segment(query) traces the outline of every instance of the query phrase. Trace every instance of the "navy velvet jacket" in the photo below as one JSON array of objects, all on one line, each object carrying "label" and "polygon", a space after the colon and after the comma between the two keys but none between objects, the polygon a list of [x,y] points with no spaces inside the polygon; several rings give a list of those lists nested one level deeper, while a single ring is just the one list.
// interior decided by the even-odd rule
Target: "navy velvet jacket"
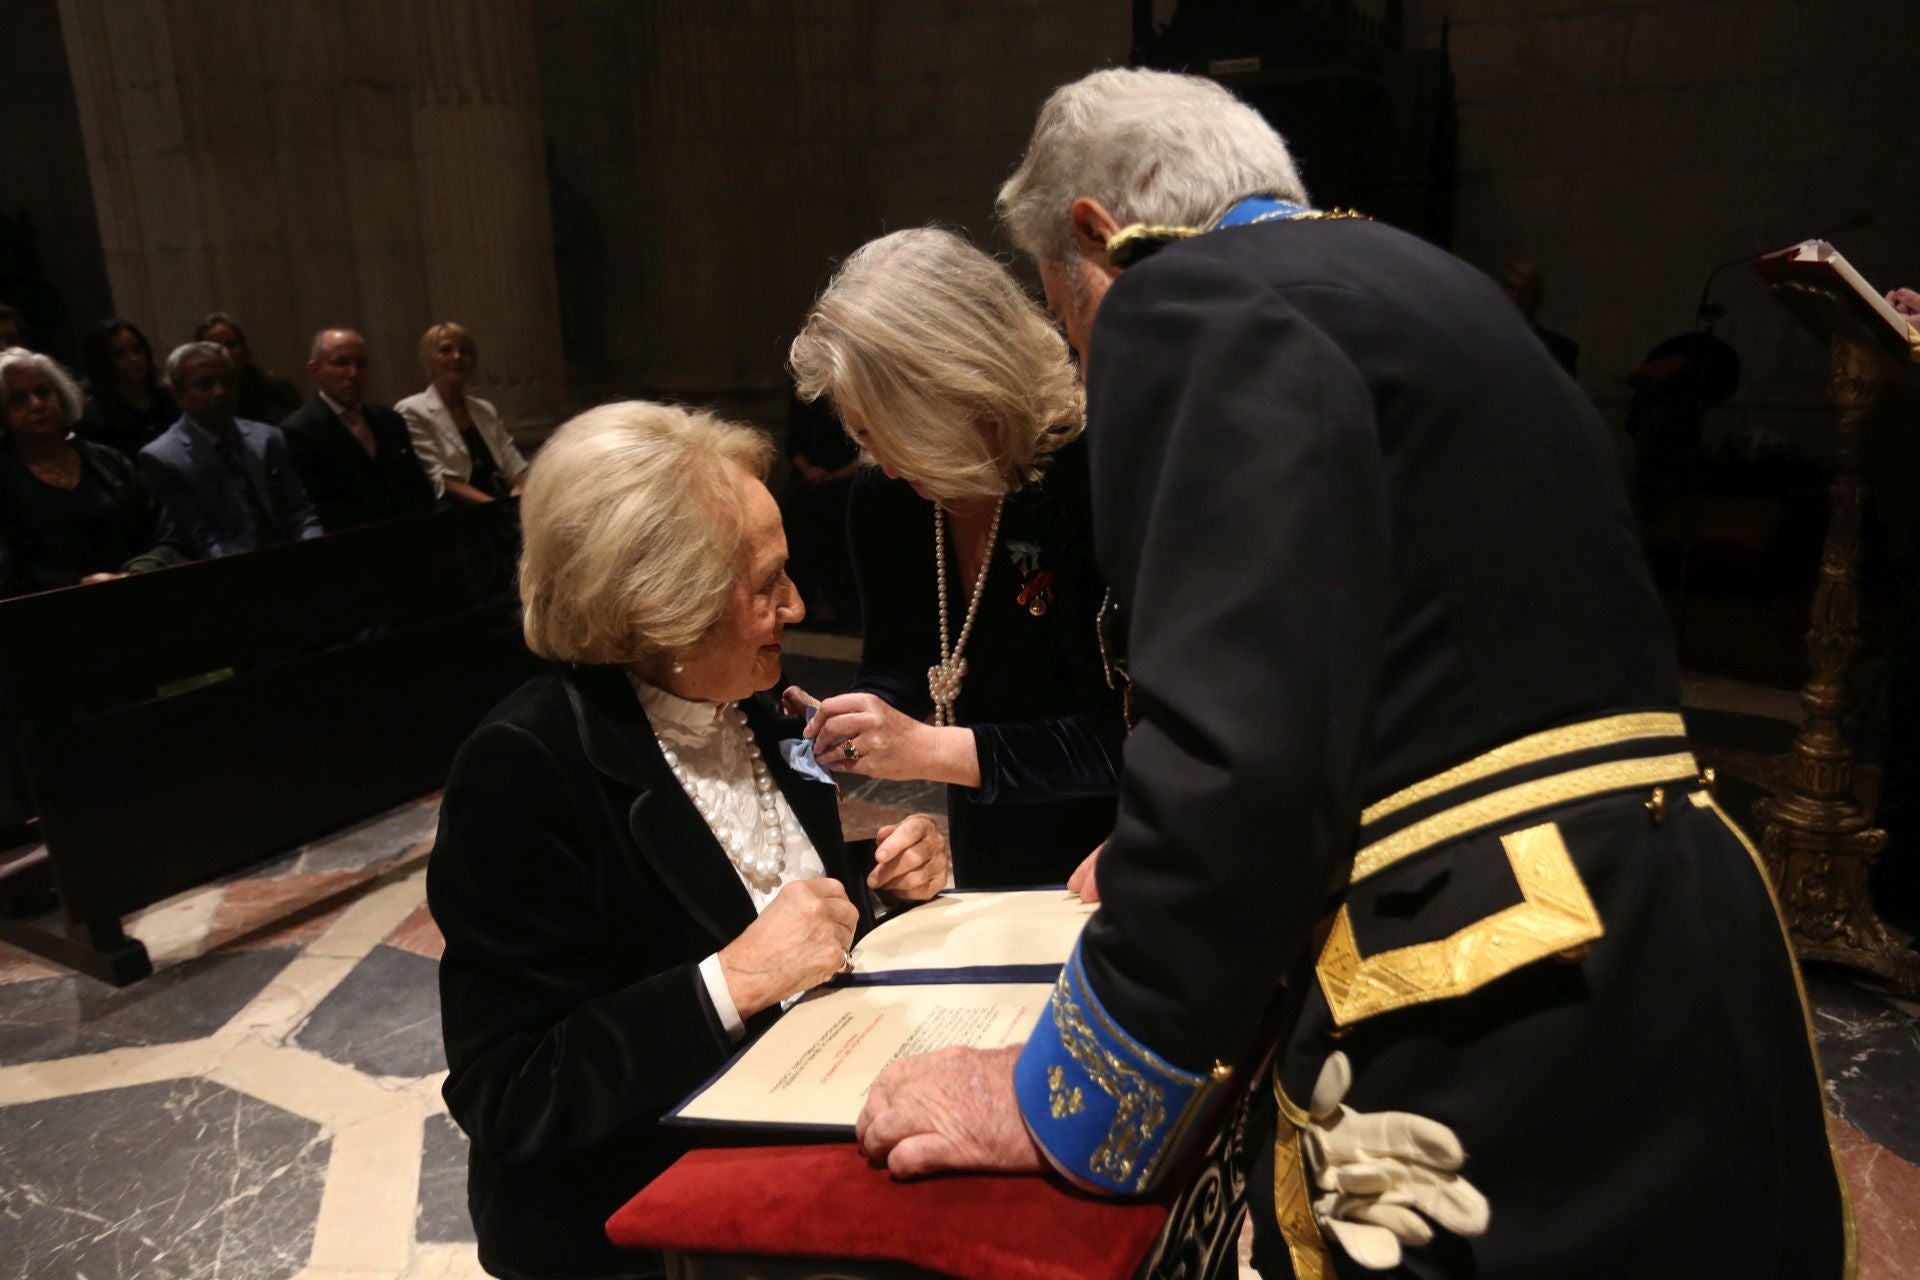
[{"label": "navy velvet jacket", "polygon": [[[1086,444],[1084,436],[1059,450],[1039,480],[1008,497],[988,564],[984,598],[965,652],[968,669],[956,707],[958,722],[974,732],[982,777],[980,789],[949,787],[950,834],[957,882],[965,887],[1060,884],[1111,831],[1125,731],[1119,694],[1107,686],[1095,625],[1105,588],[1093,558]],[[852,688],[875,694],[907,714],[922,718],[932,712],[925,671],[940,660],[933,507],[907,484],[868,468],[855,481],[849,507],[850,550],[861,590],[866,627],[861,669]],[[948,614],[956,638],[970,602],[950,547]]]}]

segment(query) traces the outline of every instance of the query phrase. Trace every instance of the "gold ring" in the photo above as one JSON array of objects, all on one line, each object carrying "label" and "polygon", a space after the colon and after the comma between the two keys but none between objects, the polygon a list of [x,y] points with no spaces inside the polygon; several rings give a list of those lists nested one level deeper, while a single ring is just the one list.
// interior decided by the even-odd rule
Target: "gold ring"
[{"label": "gold ring", "polygon": [[854,967],[853,959],[850,951],[843,948],[843,963],[841,967],[837,972],[843,974],[852,972]]},{"label": "gold ring", "polygon": [[861,753],[850,738],[842,745],[841,752],[844,759],[850,762],[860,759]]}]

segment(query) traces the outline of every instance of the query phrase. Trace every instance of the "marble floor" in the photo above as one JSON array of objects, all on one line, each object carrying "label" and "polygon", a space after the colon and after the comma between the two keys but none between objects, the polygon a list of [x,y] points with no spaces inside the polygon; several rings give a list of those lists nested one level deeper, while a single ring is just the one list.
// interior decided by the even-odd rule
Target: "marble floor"
[{"label": "marble floor", "polygon": [[[128,922],[157,962],[154,977],[119,991],[0,946],[0,1279],[419,1280],[479,1276],[464,1204],[464,1137],[445,1115],[434,975],[442,943],[424,904],[424,876],[439,800],[432,796],[149,909]],[[1839,1148],[1862,1229],[1864,1280],[1920,1276],[1920,1004],[1898,1002],[1837,971],[1808,972]],[[1777,770],[1780,732],[1719,704],[1696,727],[1723,774],[1758,791]],[[847,789],[842,818],[860,836],[907,808],[940,808],[939,788],[863,782]],[[812,683],[828,689],[841,664],[823,653]]]}]

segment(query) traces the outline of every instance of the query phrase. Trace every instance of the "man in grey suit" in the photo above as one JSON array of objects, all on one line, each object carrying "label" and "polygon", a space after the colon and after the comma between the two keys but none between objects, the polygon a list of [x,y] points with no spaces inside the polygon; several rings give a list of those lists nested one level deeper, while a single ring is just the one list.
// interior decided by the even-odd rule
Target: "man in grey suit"
[{"label": "man in grey suit", "polygon": [[138,466],[152,488],[173,513],[190,553],[201,558],[222,556],[283,542],[319,537],[324,531],[312,502],[294,470],[285,439],[276,426],[235,418],[236,373],[228,353],[218,344],[197,341],[177,348],[167,360],[167,377],[183,416],[139,453]]}]

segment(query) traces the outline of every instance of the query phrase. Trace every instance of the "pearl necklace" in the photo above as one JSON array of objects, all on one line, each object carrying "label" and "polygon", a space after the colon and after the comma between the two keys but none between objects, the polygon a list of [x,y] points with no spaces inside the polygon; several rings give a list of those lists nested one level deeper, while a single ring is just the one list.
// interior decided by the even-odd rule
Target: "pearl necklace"
[{"label": "pearl necklace", "polygon": [[982,600],[1005,500],[1004,493],[996,503],[986,542],[986,548],[957,643],[949,644],[949,620],[947,583],[946,530],[943,507],[934,504],[934,520],[941,661],[928,669],[928,687],[934,706],[932,724],[936,726],[957,724],[954,709],[967,668],[963,653]]},{"label": "pearl necklace", "polygon": [[720,843],[734,866],[753,888],[764,894],[779,886],[787,861],[786,837],[779,811],[776,788],[742,711],[729,707],[727,719],[747,743],[762,826],[751,841],[740,833],[729,829],[718,809],[699,793],[676,752],[662,742],[662,754],[669,768]]}]

